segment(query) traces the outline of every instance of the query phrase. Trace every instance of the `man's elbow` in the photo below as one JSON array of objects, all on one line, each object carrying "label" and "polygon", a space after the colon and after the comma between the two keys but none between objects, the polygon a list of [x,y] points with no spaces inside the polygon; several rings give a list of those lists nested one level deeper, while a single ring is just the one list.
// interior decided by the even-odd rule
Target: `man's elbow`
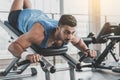
[{"label": "man's elbow", "polygon": [[20,58],[20,54],[18,53],[16,48],[18,47],[13,44],[10,44],[8,48],[8,51],[14,56]]}]

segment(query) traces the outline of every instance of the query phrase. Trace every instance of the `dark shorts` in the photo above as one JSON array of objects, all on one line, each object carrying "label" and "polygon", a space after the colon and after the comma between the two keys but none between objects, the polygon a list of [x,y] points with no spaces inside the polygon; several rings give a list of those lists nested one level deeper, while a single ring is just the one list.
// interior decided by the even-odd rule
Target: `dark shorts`
[{"label": "dark shorts", "polygon": [[10,24],[11,25],[16,28],[17,28],[18,24],[18,18],[21,11],[22,10],[18,10],[10,12],[9,17],[8,15],[8,20]]}]

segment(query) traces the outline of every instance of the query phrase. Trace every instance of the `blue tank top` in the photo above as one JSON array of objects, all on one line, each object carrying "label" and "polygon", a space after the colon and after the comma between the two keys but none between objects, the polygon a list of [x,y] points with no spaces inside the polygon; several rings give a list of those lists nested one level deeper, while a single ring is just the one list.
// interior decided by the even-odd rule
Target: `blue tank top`
[{"label": "blue tank top", "polygon": [[42,48],[46,48],[47,46],[46,47],[48,39],[52,31],[52,30],[56,28],[58,24],[58,21],[54,20],[49,18],[46,14],[39,10],[27,9],[23,9],[25,10],[22,10],[18,18],[18,29],[24,33],[28,32],[32,27],[34,23],[38,22],[44,26],[45,33],[45,37],[41,45],[39,46]]}]

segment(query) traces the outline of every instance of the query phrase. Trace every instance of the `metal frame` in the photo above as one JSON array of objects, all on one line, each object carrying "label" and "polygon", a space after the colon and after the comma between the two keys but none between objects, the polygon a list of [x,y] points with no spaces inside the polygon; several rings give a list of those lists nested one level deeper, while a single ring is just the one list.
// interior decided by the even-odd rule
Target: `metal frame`
[{"label": "metal frame", "polygon": [[[101,64],[105,59],[106,56],[107,58],[107,56],[110,52],[112,56],[117,63],[119,59],[118,60],[115,56],[115,52],[114,54],[113,51],[112,51],[115,44],[119,42],[120,40],[120,33],[119,32],[120,28],[120,24],[119,26],[117,25],[110,25],[110,23],[105,23],[104,27],[103,27],[98,35],[98,37],[96,38],[92,36],[89,38],[92,38],[88,40],[88,45],[91,43],[97,44],[100,43],[104,43],[108,42],[109,39],[109,42],[105,49],[104,50],[97,58],[92,61],[90,65],[79,65],[77,66],[82,68],[85,67],[98,68],[103,69],[107,69],[111,70],[115,72],[115,70],[112,70],[114,69],[112,68],[116,66],[106,66]],[[118,69],[119,74],[120,72],[118,68],[117,68],[115,69]],[[111,35],[111,33],[114,33],[114,35]],[[86,42],[87,44],[87,39]],[[116,71],[117,73],[117,70]]]}]

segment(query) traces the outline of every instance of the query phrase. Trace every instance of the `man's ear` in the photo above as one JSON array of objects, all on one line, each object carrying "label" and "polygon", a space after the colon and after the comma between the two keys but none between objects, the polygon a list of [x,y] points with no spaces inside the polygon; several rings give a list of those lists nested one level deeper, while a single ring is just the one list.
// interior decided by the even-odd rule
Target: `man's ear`
[{"label": "man's ear", "polygon": [[60,27],[57,27],[56,30],[60,30]]}]

